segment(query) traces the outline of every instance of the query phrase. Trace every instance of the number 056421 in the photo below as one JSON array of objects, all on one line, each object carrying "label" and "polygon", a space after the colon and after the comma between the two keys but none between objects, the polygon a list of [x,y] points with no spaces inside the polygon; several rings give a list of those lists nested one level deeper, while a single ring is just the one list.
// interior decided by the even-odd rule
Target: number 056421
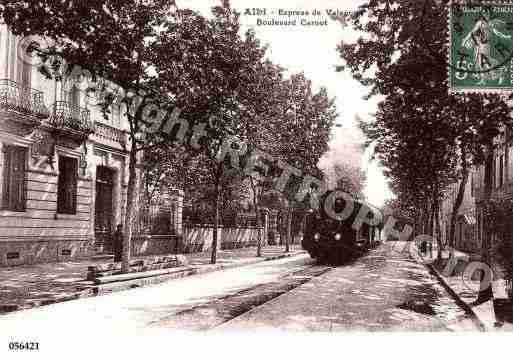
[{"label": "number 056421", "polygon": [[39,350],[39,343],[37,342],[9,342],[9,350],[14,351],[35,351]]}]

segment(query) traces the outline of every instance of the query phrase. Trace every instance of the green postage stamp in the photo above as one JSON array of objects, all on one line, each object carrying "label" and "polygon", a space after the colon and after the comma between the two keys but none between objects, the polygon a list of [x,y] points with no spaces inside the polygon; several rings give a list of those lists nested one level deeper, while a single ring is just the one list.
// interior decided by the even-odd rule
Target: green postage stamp
[{"label": "green postage stamp", "polygon": [[502,3],[492,4],[488,2],[480,5],[474,2],[468,4],[452,2],[449,9],[449,68],[448,72],[449,78],[449,90],[453,92],[513,92],[513,3]]}]

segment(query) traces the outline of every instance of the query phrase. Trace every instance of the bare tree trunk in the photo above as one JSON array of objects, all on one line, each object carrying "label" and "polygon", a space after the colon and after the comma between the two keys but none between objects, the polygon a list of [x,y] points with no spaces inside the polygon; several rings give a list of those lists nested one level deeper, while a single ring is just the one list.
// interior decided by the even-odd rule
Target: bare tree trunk
[{"label": "bare tree trunk", "polygon": [[262,241],[262,230],[260,220],[258,201],[258,197],[256,185],[253,178],[250,175],[250,183],[252,188],[253,196],[253,205],[255,210],[256,220],[256,224],[258,233],[257,246],[257,257],[261,257]]},{"label": "bare tree trunk", "polygon": [[463,177],[459,185],[457,196],[454,203],[452,210],[450,224],[449,242],[450,252],[451,258],[454,254],[455,238],[455,232],[456,224],[458,213],[462,203],[464,196],[466,185],[468,181],[469,174],[466,164],[463,167]]},{"label": "bare tree trunk", "polygon": [[430,206],[426,205],[423,210],[422,217],[423,234],[429,234],[429,228],[430,214],[429,207]]},{"label": "bare tree trunk", "polygon": [[284,223],[285,223],[284,219],[285,215],[283,210],[280,210],[279,214],[280,218],[279,225],[279,230],[278,230],[280,238],[279,239],[279,244],[280,246],[284,244],[285,243],[286,235],[286,229]]},{"label": "bare tree trunk", "polygon": [[434,231],[434,225],[436,206],[436,199],[435,201],[436,195],[432,193],[432,197],[427,206],[427,224],[428,226],[426,232],[425,230],[425,234],[428,234],[429,236],[433,237]]},{"label": "bare tree trunk", "polygon": [[440,261],[442,257],[442,236],[441,232],[440,213],[440,200],[437,200],[436,203],[436,223],[435,221],[436,227],[436,238],[438,250],[437,253],[437,261]]},{"label": "bare tree trunk", "polygon": [[220,200],[219,197],[218,189],[216,189],[215,211],[214,225],[213,232],[212,242],[211,255],[211,264],[215,264],[217,259],[217,245],[218,241],[219,221],[219,204]]},{"label": "bare tree trunk", "polygon": [[217,249],[218,237],[220,210],[219,212],[220,202],[220,176],[218,176],[216,180],[216,184],[215,186],[216,190],[215,207],[215,212],[214,225],[212,241],[211,258],[211,264],[216,264],[217,256]]},{"label": "bare tree trunk", "polygon": [[292,206],[289,204],[287,211],[287,229],[285,247],[286,245],[285,252],[289,252],[290,250],[290,241],[292,233],[291,227],[292,221],[292,215],[293,211],[292,210]]},{"label": "bare tree trunk", "polygon": [[135,213],[136,204],[138,199],[138,191],[139,187],[138,184],[137,161],[137,151],[135,142],[135,138],[132,138],[132,144],[129,156],[128,180],[127,195],[127,202],[124,227],[125,227],[124,231],[122,251],[122,265],[121,269],[122,273],[128,273],[130,269],[131,248],[132,230],[132,225]]},{"label": "bare tree trunk", "polygon": [[[486,148],[485,163],[485,176],[484,180],[483,205],[488,207],[490,202],[493,184],[492,180],[494,175],[493,170],[493,144],[489,143]],[[489,218],[484,217],[484,227],[482,239],[481,258],[481,262],[488,266],[489,269],[491,264],[490,252],[492,229],[490,228],[491,224]],[[480,289],[477,301],[480,302],[484,302],[490,300],[493,295],[491,285],[486,279],[485,273],[481,274]]]}]

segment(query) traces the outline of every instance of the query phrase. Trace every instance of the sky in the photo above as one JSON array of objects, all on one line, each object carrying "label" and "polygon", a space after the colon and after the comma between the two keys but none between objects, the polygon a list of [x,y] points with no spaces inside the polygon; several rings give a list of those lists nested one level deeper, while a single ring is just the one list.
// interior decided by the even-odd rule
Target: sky
[{"label": "sky", "polygon": [[[274,62],[284,67],[291,73],[303,72],[312,82],[315,89],[325,86],[330,96],[336,98],[338,117],[336,121],[339,126],[333,129],[329,152],[320,160],[320,167],[324,168],[338,161],[349,162],[360,167],[366,172],[367,180],[364,193],[368,202],[379,207],[386,200],[393,197],[379,164],[370,160],[371,150],[363,148],[364,136],[358,128],[355,121],[356,114],[367,120],[375,110],[377,101],[367,101],[362,98],[369,92],[347,72],[335,72],[335,66],[343,63],[336,48],[342,39],[352,41],[357,38],[357,34],[349,28],[343,26],[339,23],[328,18],[325,11],[329,9],[344,11],[355,10],[364,0],[319,0],[315,1],[295,0],[261,0],[257,1],[243,0],[231,0],[231,6],[241,13],[242,33],[248,28],[253,28],[261,41],[269,46],[267,56]],[[205,15],[209,15],[211,7],[220,4],[219,0],[177,0],[178,7],[187,7],[198,10]],[[261,25],[257,24],[258,19],[265,21],[273,19],[277,21],[296,20],[296,26]],[[301,18],[310,21],[327,21],[327,25],[314,25],[304,26],[300,24]],[[247,9],[257,8],[266,11],[266,15],[244,15]],[[307,16],[295,15],[291,16],[283,15],[283,11],[307,11],[311,14]],[[319,10],[320,15],[311,15],[314,9]]]}]

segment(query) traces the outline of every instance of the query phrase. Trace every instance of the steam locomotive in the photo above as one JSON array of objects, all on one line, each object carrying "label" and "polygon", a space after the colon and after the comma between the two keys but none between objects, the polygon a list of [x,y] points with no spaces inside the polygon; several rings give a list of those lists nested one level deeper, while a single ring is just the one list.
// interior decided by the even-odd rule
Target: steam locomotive
[{"label": "steam locomotive", "polygon": [[[304,235],[301,246],[309,253],[311,257],[317,259],[319,263],[339,264],[358,257],[365,253],[372,247],[379,243],[383,219],[379,210],[361,201],[344,196],[344,198],[337,198],[332,192],[328,192],[320,201],[319,209],[310,211],[306,218]],[[361,220],[356,221],[361,210],[365,215],[369,223],[361,223]]]}]

